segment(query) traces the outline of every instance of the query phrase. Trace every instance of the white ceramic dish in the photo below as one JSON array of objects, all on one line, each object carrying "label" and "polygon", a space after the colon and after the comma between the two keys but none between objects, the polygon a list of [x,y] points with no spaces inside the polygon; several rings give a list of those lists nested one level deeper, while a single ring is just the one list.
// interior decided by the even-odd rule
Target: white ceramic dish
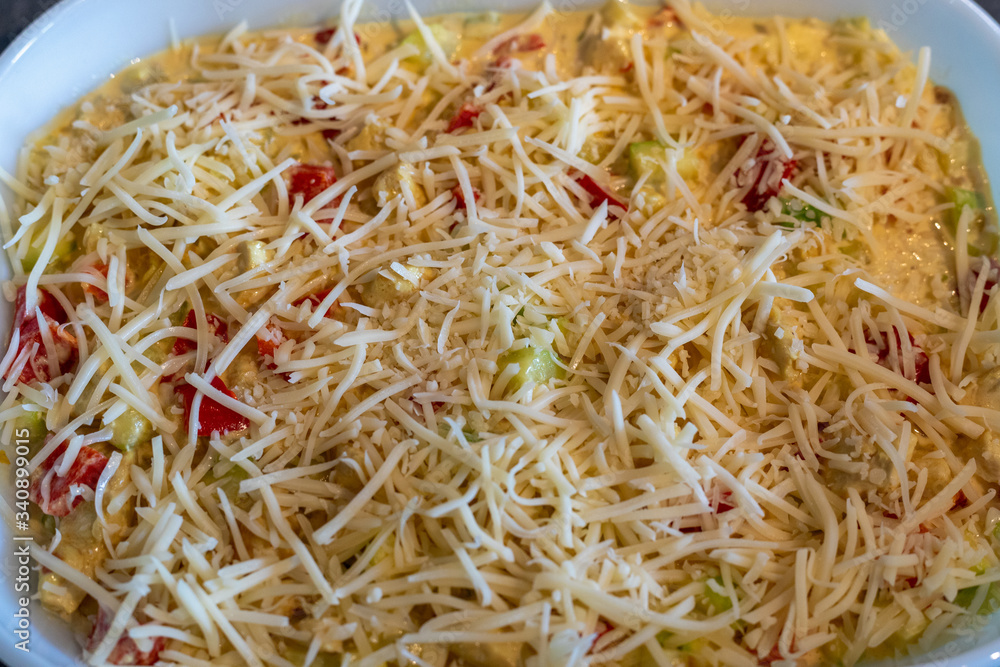
[{"label": "white ceramic dish", "polygon": [[[306,25],[337,16],[337,0],[131,0],[64,0],[33,23],[0,57],[0,166],[12,172],[18,151],[29,133],[133,60],[169,47],[172,32],[182,38],[225,31],[245,19],[252,29],[280,25]],[[1000,105],[1000,28],[984,11],[969,0],[706,0],[707,6],[724,20],[735,14],[813,16],[832,20],[841,16],[866,15],[906,50],[928,44],[932,49],[932,78],[956,91],[971,128],[981,141],[986,171],[1000,183],[1000,123],[996,123],[996,110]],[[29,653],[16,649],[16,564],[12,536],[5,520],[0,523],[0,544],[6,545],[0,557],[0,659],[11,667],[60,667],[81,664],[78,645],[67,628],[35,606],[31,606]],[[1000,664],[1000,616],[983,620],[973,639],[948,643],[925,657],[896,664],[983,667]],[[423,15],[480,8],[513,11],[532,9],[539,0],[412,0]],[[366,3],[364,19],[383,20],[406,14],[402,0],[379,0]],[[550,0],[557,10],[581,9],[598,4],[600,0]],[[6,336],[10,325],[10,307],[0,308],[0,335]],[[0,279],[9,278],[10,269],[0,261]]]}]

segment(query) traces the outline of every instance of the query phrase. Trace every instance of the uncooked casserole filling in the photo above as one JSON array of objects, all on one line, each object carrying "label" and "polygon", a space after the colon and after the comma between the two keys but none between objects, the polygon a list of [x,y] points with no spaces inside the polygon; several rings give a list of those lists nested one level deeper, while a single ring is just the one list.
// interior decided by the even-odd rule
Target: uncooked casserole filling
[{"label": "uncooked casserole filling", "polygon": [[904,53],[865,19],[736,18],[677,1],[643,8],[614,0],[596,10],[564,12],[545,4],[529,15],[467,13],[376,24],[361,22],[362,3],[348,0],[328,27],[232,32],[181,44],[128,68],[59,116],[25,146],[0,217],[14,278],[2,287],[16,311],[1,367],[1,441],[28,444],[29,456],[0,458],[10,468],[9,518],[29,522],[37,570],[36,601],[75,627],[87,664],[540,667],[574,665],[828,665],[922,653],[982,626],[980,617],[999,607],[1000,311],[997,225],[978,151],[952,93],[929,80],[931,52]]}]

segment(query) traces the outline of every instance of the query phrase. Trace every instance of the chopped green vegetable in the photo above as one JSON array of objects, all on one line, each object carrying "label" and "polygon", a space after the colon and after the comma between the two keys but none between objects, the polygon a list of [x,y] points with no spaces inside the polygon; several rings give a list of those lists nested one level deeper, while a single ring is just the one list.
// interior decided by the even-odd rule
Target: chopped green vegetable
[{"label": "chopped green vegetable", "polygon": [[732,608],[732,599],[727,595],[719,593],[711,586],[709,582],[715,582],[719,588],[724,588],[724,583],[721,576],[717,576],[706,582],[705,588],[705,594],[708,604],[717,612],[721,612],[726,611]]},{"label": "chopped green vegetable", "polygon": [[[782,205],[781,213],[794,218],[800,222],[805,223],[810,223],[814,225],[819,226],[823,217],[829,217],[823,212],[809,204],[796,200],[781,199]],[[794,228],[793,223],[783,222],[778,222],[776,225],[787,228]]]},{"label": "chopped green vegetable", "polygon": [[[29,447],[33,453],[43,441],[48,431],[46,427],[46,413],[43,411],[26,411],[16,418],[14,424],[14,437],[18,440],[27,440]],[[26,430],[28,435],[23,435]]]},{"label": "chopped green vegetable", "polygon": [[701,654],[703,649],[707,647],[707,643],[705,639],[701,638],[697,638],[685,644],[680,645],[678,648],[682,652],[694,654]]},{"label": "chopped green vegetable", "polygon": [[[433,57],[423,36],[419,31],[415,31],[401,41],[402,45],[409,44],[418,48],[420,52],[403,60],[403,64],[416,71],[422,73],[428,68],[433,61]],[[428,24],[427,27],[434,39],[441,48],[446,57],[450,57],[457,49],[459,37],[441,24]]]},{"label": "chopped green vegetable", "polygon": [[553,353],[544,348],[527,347],[506,353],[497,360],[501,372],[512,364],[517,364],[519,368],[518,372],[509,382],[507,386],[508,391],[515,392],[521,388],[526,382],[532,382],[536,384],[542,384],[553,378],[560,379],[565,378],[565,372],[555,361]]},{"label": "chopped green vegetable", "polygon": [[970,613],[981,615],[988,615],[1000,608],[1000,587],[995,583],[990,583],[985,597],[980,605],[976,608],[971,608],[974,602],[980,587],[970,587],[959,590],[954,600],[954,604],[968,609]]},{"label": "chopped green vegetable", "polygon": [[962,188],[952,187],[947,187],[947,198],[955,207],[952,214],[953,219],[951,223],[956,224],[962,213],[963,209],[967,206],[975,211],[985,208],[985,203],[981,194],[975,191]]},{"label": "chopped green vegetable", "polygon": [[[46,240],[44,234],[40,234],[33,239],[28,247],[27,253],[22,261],[22,267],[25,272],[31,271],[39,259]],[[77,248],[77,243],[75,239],[72,235],[67,235],[60,239],[57,243],[50,261],[52,263],[60,263],[71,255]]]},{"label": "chopped green vegetable", "polygon": [[337,654],[320,651],[311,662],[307,664],[305,660],[308,654],[308,649],[304,646],[288,644],[282,654],[283,658],[298,667],[340,667],[342,660],[341,656]]},{"label": "chopped green vegetable", "polygon": [[[466,441],[470,443],[478,442],[482,439],[479,433],[468,428],[463,428],[461,431]],[[439,435],[446,438],[452,431],[451,426],[447,423],[441,423],[438,428]]]},{"label": "chopped green vegetable", "polygon": [[240,493],[239,488],[241,482],[249,478],[248,474],[243,468],[238,465],[234,465],[217,478],[210,469],[206,475],[205,482],[209,484],[217,480],[219,482],[216,488],[222,490],[232,504],[242,509],[247,510],[253,505],[254,501],[250,494]]},{"label": "chopped green vegetable", "polygon": [[996,229],[995,221],[986,214],[987,204],[985,196],[979,192],[963,188],[953,187],[947,187],[946,192],[947,200],[955,206],[944,221],[947,229],[953,236],[957,234],[958,223],[965,208],[969,207],[973,212],[974,217],[969,225],[969,236],[968,251],[971,256],[992,255],[996,248],[1000,231]]}]

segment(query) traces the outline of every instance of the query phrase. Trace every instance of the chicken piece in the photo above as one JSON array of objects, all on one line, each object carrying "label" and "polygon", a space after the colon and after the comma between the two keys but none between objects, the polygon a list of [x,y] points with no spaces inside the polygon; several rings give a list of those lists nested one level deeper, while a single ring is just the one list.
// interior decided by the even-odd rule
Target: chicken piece
[{"label": "chicken piece", "polygon": [[781,303],[776,303],[769,314],[765,331],[761,341],[761,355],[777,364],[779,375],[792,386],[798,388],[803,388],[805,384],[805,375],[798,367],[799,352],[804,348],[802,342],[797,334],[794,320],[784,311]]},{"label": "chicken piece", "polygon": [[[261,240],[241,241],[237,247],[237,268],[240,274],[245,274],[271,260],[273,256],[273,251],[269,250]],[[248,309],[258,305],[265,300],[270,290],[264,286],[238,292],[235,300],[243,307]]]},{"label": "chicken piece", "polygon": [[150,441],[153,435],[152,425],[149,420],[133,408],[129,407],[112,422],[112,435],[110,443],[122,451],[127,452],[140,445]]},{"label": "chicken piece", "polygon": [[385,139],[386,123],[380,119],[371,116],[359,133],[353,137],[345,144],[348,151],[368,151],[385,150]]},{"label": "chicken piece", "polygon": [[379,175],[373,186],[377,202],[380,207],[386,206],[395,197],[401,195],[412,211],[427,206],[428,200],[425,188],[419,183],[417,170],[410,163],[400,163]]},{"label": "chicken piece", "polygon": [[853,488],[862,494],[869,492],[885,493],[898,486],[899,480],[892,462],[882,449],[876,443],[858,436],[825,441],[823,447],[831,453],[849,456],[849,460],[845,461],[840,457],[827,459],[827,470],[824,480],[829,488],[842,497],[846,497],[848,489]]},{"label": "chicken piece", "polygon": [[[98,565],[109,556],[103,536],[104,529],[97,516],[95,502],[83,502],[59,521],[58,527],[62,537],[53,554],[69,566],[92,578]],[[66,616],[74,613],[88,594],[52,571],[43,571],[39,578],[39,597],[43,606],[52,612]],[[124,453],[118,468],[109,481],[104,496],[106,502],[118,495],[130,481],[130,468],[139,458],[138,448]],[[134,513],[134,501],[128,501],[117,512],[104,516],[110,529],[120,537],[122,528],[128,525],[129,519]]]},{"label": "chicken piece", "polygon": [[967,388],[967,398],[962,402],[994,410],[1000,410],[1000,367],[995,367],[981,373]]},{"label": "chicken piece", "polygon": [[361,291],[361,299],[364,304],[373,308],[380,308],[387,304],[404,299],[420,289],[421,285],[433,276],[433,270],[426,267],[417,267],[409,265],[396,265],[379,272],[375,279],[365,285]]},{"label": "chicken piece", "polygon": [[232,362],[222,375],[222,379],[229,388],[237,394],[248,393],[252,392],[254,387],[259,383],[260,363],[255,343],[252,344],[238,353]]},{"label": "chicken piece", "polygon": [[972,438],[962,435],[957,438],[953,447],[953,451],[962,463],[974,459],[977,464],[977,475],[990,484],[1000,483],[1000,435],[987,428],[979,438]]},{"label": "chicken piece", "polygon": [[632,62],[631,35],[642,29],[643,23],[630,4],[621,0],[609,0],[591,20],[580,39],[580,62],[599,70],[609,70],[617,73],[627,70]]},{"label": "chicken piece", "polygon": [[927,482],[923,497],[930,498],[940,492],[953,478],[952,471],[944,457],[931,444],[918,444],[914,451],[913,460],[918,466],[927,470]]}]

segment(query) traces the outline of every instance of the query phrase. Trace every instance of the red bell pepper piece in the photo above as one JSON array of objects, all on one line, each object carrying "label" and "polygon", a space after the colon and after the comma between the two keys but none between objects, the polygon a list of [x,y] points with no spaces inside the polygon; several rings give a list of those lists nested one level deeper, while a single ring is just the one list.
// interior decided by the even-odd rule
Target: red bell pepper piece
[{"label": "red bell pepper piece", "polygon": [[[224,406],[207,396],[203,396],[198,415],[198,437],[209,437],[214,431],[224,435],[231,432],[246,430],[249,426],[249,420],[245,417]],[[195,388],[186,382],[182,382],[175,388],[175,392],[181,396],[184,404],[185,423],[190,420],[192,406],[194,398],[197,392]],[[236,398],[235,394],[227,387],[221,378],[215,377],[210,385],[229,397]]]},{"label": "red bell pepper piece", "polygon": [[272,369],[276,369],[276,364],[274,360],[275,352],[287,339],[279,326],[269,321],[264,327],[257,332],[256,337],[258,352],[260,356],[268,367]]},{"label": "red bell pepper piece", "polygon": [[[313,97],[312,106],[312,110],[325,110],[329,108],[328,104],[318,97]],[[304,125],[314,121],[313,119],[301,117],[292,121],[291,125]]]},{"label": "red bell pepper piece", "polygon": [[[319,306],[330,292],[332,288],[319,291],[300,298],[293,302],[292,305],[298,307],[308,302],[314,309]],[[331,317],[343,311],[343,308],[336,299],[328,309],[325,315],[327,317]]]},{"label": "red bell pepper piece", "polygon": [[[891,353],[888,334],[881,332],[880,340],[876,342],[872,340],[870,332],[866,332],[866,339],[870,353],[874,353],[877,357],[877,363],[891,370],[898,371],[910,380],[922,384],[931,384],[929,369],[929,359],[925,352],[916,344],[912,335],[908,333],[908,339],[914,355],[914,373],[903,373],[902,369],[893,369],[890,361]],[[902,346],[899,334],[895,327],[892,327],[894,341],[897,352],[897,359],[900,366],[902,366]]]},{"label": "red bell pepper piece", "polygon": [[662,7],[657,12],[652,15],[648,21],[648,25],[651,27],[660,27],[674,23],[682,27],[683,24],[673,9],[669,7]]},{"label": "red bell pepper piece", "polygon": [[719,493],[718,501],[716,507],[716,513],[721,514],[735,509],[735,506],[729,502],[732,496],[732,492],[725,490]]},{"label": "red bell pepper piece", "polygon": [[515,53],[520,53],[540,50],[545,48],[546,44],[543,38],[537,32],[524,35],[517,35],[503,42],[494,49],[494,54],[499,60],[510,56]]},{"label": "red bell pepper piece", "polygon": [[[338,129],[327,128],[320,131],[322,135],[325,139],[332,141],[338,138],[342,131]],[[330,105],[317,97],[314,96],[312,106],[314,110],[323,110],[328,109]],[[300,117],[292,121],[292,125],[303,125],[314,121],[312,119]]]},{"label": "red bell pepper piece", "polygon": [[[456,201],[456,210],[467,210],[467,203],[461,187],[456,184],[451,191]],[[479,201],[481,197],[481,193],[475,188],[473,188],[473,197],[475,202]]]},{"label": "red bell pepper piece", "polygon": [[337,181],[335,170],[331,167],[303,164],[291,166],[287,173],[289,196],[293,201],[297,195],[302,195],[303,205],[307,203],[332,185]]},{"label": "red bell pepper piece", "polygon": [[736,175],[736,183],[738,187],[750,186],[741,201],[751,213],[762,210],[768,201],[780,192],[783,181],[792,175],[796,166],[796,162],[785,158],[774,146],[770,140],[765,140],[760,146],[754,159],[753,165],[748,168],[741,168]]},{"label": "red bell pepper piece", "polygon": [[[321,45],[325,45],[329,43],[339,28],[337,27],[328,27],[320,30],[316,32],[314,38],[317,43]],[[360,37],[355,31],[354,35],[356,43],[360,46],[362,42]]]},{"label": "red bell pepper piece", "polygon": [[[140,650],[136,642],[127,634],[123,634],[119,639],[106,660],[109,664],[122,665],[154,665],[159,659],[160,652],[164,650],[166,643],[163,637],[152,638],[152,647],[147,651]],[[92,652],[99,646],[109,630],[115,614],[101,606],[97,618],[88,639],[87,649]]]},{"label": "red bell pepper piece", "polygon": [[580,185],[591,197],[590,205],[594,208],[596,208],[606,201],[609,206],[616,206],[626,211],[628,210],[628,204],[617,197],[595,181],[588,174],[582,174],[576,178],[576,183]]},{"label": "red bell pepper piece", "polygon": [[329,43],[335,34],[338,28],[336,27],[330,27],[328,28],[322,29],[316,32],[315,37],[316,42],[321,45],[325,45]]},{"label": "red bell pepper piece", "polygon": [[[82,283],[82,287],[85,292],[91,294],[97,301],[106,303],[109,299],[107,292],[89,283]],[[106,281],[108,276],[109,268],[106,264],[100,262],[95,265],[83,268],[83,272],[96,276],[104,277]]]},{"label": "red bell pepper piece", "polygon": [[[207,312],[206,319],[212,334],[219,338],[224,342],[228,342],[228,326],[225,321],[213,314]],[[180,355],[196,349],[197,345],[195,341],[184,338],[177,338],[173,347],[173,351],[174,355]],[[197,325],[196,316],[194,310],[190,310],[188,313],[182,326],[197,330]]]},{"label": "red bell pepper piece", "polygon": [[462,104],[450,121],[446,130],[447,133],[453,133],[460,129],[472,127],[476,118],[480,116],[483,110],[475,104],[467,102]]},{"label": "red bell pepper piece", "polygon": [[[22,285],[18,289],[15,307],[15,314],[12,330],[19,332],[17,357],[25,350],[35,349],[20,372],[17,382],[24,384],[29,384],[36,380],[46,382],[52,379],[48,361],[49,354],[55,354],[59,374],[67,372],[75,362],[77,357],[77,342],[75,337],[66,330],[65,325],[67,321],[66,313],[56,299],[44,289],[37,288],[37,309],[42,313],[41,321],[37,316],[37,310],[28,311],[26,307],[26,287]],[[51,337],[53,343],[51,349],[45,346],[42,334],[43,328]],[[11,369],[5,379],[11,379]]]},{"label": "red bell pepper piece", "polygon": [[65,517],[85,499],[74,491],[83,486],[95,490],[100,477],[108,462],[108,458],[94,448],[82,446],[65,476],[58,476],[56,469],[68,447],[64,442],[40,465],[32,480],[29,490],[29,499],[39,505],[44,513],[56,517]]},{"label": "red bell pepper piece", "polygon": [[991,292],[1000,280],[1000,262],[991,257],[987,257],[979,265],[970,271],[967,281],[967,293],[971,296],[980,275],[983,271],[989,272],[985,281],[983,294],[978,305],[979,313],[984,313],[988,305]]}]

